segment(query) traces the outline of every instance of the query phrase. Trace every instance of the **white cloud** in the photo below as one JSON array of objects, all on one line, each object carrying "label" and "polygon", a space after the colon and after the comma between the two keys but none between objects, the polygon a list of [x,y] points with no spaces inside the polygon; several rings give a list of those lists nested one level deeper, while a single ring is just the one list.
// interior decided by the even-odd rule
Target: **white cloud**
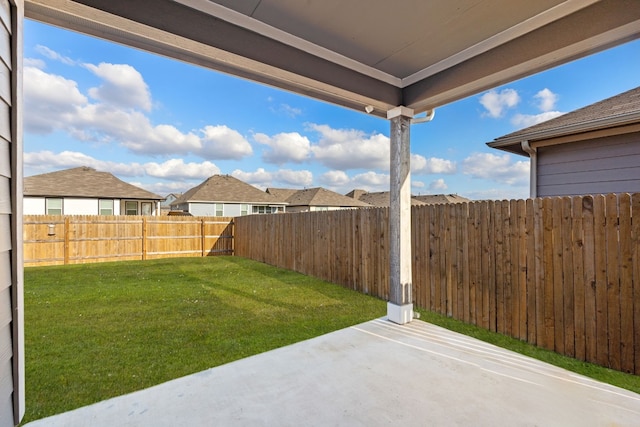
[{"label": "white cloud", "polygon": [[41,70],[46,68],[46,64],[43,60],[34,58],[24,58],[23,61],[23,66],[26,67],[31,67],[36,68]]},{"label": "white cloud", "polygon": [[527,183],[529,178],[529,161],[512,161],[512,156],[508,154],[501,155],[497,155],[489,153],[475,153],[464,159],[462,163],[462,169],[464,174],[472,176],[474,178],[486,179],[510,185],[521,185]]},{"label": "white cloud", "polygon": [[344,186],[350,183],[350,179],[348,175],[343,171],[336,170],[325,172],[325,173],[320,176],[319,180],[322,184],[333,188],[337,187]]},{"label": "white cloud", "polygon": [[24,125],[27,132],[46,134],[63,128],[65,124],[74,118],[78,110],[86,105],[89,100],[78,90],[77,83],[60,76],[49,74],[37,68],[31,67],[24,67],[24,88],[25,114]]},{"label": "white cloud", "polygon": [[[79,91],[76,82],[57,75],[47,73],[35,67],[24,67],[25,132],[44,134],[62,131],[81,141],[91,141],[103,143],[117,143],[136,153],[152,155],[195,154],[209,160],[226,159],[239,159],[252,154],[251,145],[240,133],[223,125],[215,126],[206,126],[198,131],[182,132],[174,126],[166,124],[153,124],[147,115],[141,111],[128,108],[118,108],[112,103],[89,103],[88,98]],[[112,86],[118,82],[116,78],[108,84]]]},{"label": "white cloud", "polygon": [[46,58],[58,61],[68,65],[75,65],[77,62],[70,58],[60,54],[43,45],[36,45],[35,50]]},{"label": "white cloud", "polygon": [[230,175],[240,180],[258,187],[264,189],[272,186],[273,176],[272,172],[268,172],[263,168],[259,168],[254,172],[245,172],[236,168]]},{"label": "white cloud", "polygon": [[444,179],[440,178],[431,182],[429,185],[429,189],[433,191],[440,191],[440,192],[448,189],[448,185],[445,183]]},{"label": "white cloud", "polygon": [[190,179],[194,179],[203,180],[215,174],[220,174],[220,170],[213,162],[205,161],[200,163],[194,162],[185,163],[183,159],[171,159],[162,163],[148,162],[143,165],[143,169],[147,176],[165,179],[181,180]]},{"label": "white cloud", "polygon": [[116,107],[123,108],[140,109],[144,111],[151,111],[151,93],[141,74],[136,69],[129,65],[125,64],[110,64],[103,62],[98,65],[90,64],[84,64],[84,67],[102,79],[102,84],[98,87],[89,88],[89,95],[93,98]]},{"label": "white cloud", "polygon": [[131,184],[145,189],[161,196],[165,196],[171,193],[184,193],[195,185],[193,183],[185,182],[168,182],[142,183],[128,182]]},{"label": "white cloud", "polygon": [[202,148],[198,153],[204,158],[217,159],[240,159],[253,153],[251,145],[238,131],[231,129],[224,125],[213,126],[209,125],[203,129]]},{"label": "white cloud", "polygon": [[555,108],[555,105],[558,99],[558,95],[554,93],[547,88],[545,88],[537,93],[534,97],[539,101],[537,106],[541,111],[545,112],[549,112]]},{"label": "white cloud", "polygon": [[[270,107],[271,111],[279,115],[282,115],[291,118],[296,118],[302,114],[302,110],[299,108],[293,107],[287,104],[283,103],[276,107]],[[268,101],[272,102],[272,99],[268,97]]]},{"label": "white cloud", "polygon": [[420,181],[416,181],[412,180],[411,185],[414,188],[421,189],[425,187],[425,183]]},{"label": "white cloud", "polygon": [[457,169],[456,163],[452,161],[434,157],[428,158],[415,154],[411,154],[411,172],[415,174],[452,174],[456,173]]},{"label": "white cloud", "polygon": [[120,64],[100,63],[99,65],[89,64],[84,64],[84,67],[89,70],[102,79],[102,85],[89,89],[89,95],[95,99],[120,108],[142,109],[144,111],[150,111],[152,104],[150,91],[141,74],[132,66],[125,64]]},{"label": "white cloud", "polygon": [[194,162],[185,163],[183,159],[170,159],[162,163],[150,162],[141,164],[136,162],[126,163],[99,160],[80,152],[65,151],[58,153],[47,151],[24,153],[24,164],[28,169],[43,172],[53,169],[63,169],[84,166],[95,168],[96,170],[108,172],[121,176],[145,176],[177,181],[194,180],[203,180],[212,175],[220,173],[220,169],[214,164],[208,161],[200,163]]},{"label": "white cloud", "polygon": [[356,175],[352,179],[352,183],[355,187],[367,189],[369,191],[388,191],[390,183],[390,175],[386,174],[382,174],[371,171]]},{"label": "white cloud", "polygon": [[499,92],[492,90],[484,94],[480,98],[480,103],[486,108],[488,117],[497,118],[502,117],[507,109],[515,107],[520,102],[520,97],[516,90],[507,88]]},{"label": "white cloud", "polygon": [[312,185],[313,181],[313,173],[307,170],[302,170],[296,171],[287,169],[283,169],[275,172],[274,176],[276,183],[280,183],[292,186],[295,188],[304,187],[308,187]]},{"label": "white cloud", "polygon": [[384,191],[388,191],[390,178],[389,174],[383,174],[370,171],[356,175],[351,177],[343,171],[337,170],[333,170],[325,173],[319,177],[319,183],[324,187],[341,194],[345,194],[356,188],[371,192]]},{"label": "white cloud", "polygon": [[524,128],[552,119],[561,115],[566,114],[558,111],[548,111],[538,114],[534,115],[518,114],[514,115],[510,122],[514,125],[519,128]]},{"label": "white cloud", "polygon": [[296,171],[286,169],[269,172],[263,168],[259,168],[254,172],[247,172],[237,169],[230,174],[234,177],[264,190],[268,187],[292,186],[293,188],[306,187],[310,186],[313,181],[313,176],[311,172],[306,170]]},{"label": "white cloud", "polygon": [[313,145],[311,149],[316,159],[324,165],[332,169],[346,170],[351,169],[389,169],[389,138],[379,133],[375,133],[368,135],[363,131],[352,129],[334,129],[327,125],[308,124],[308,128],[320,134],[320,139],[317,145]]},{"label": "white cloud", "polygon": [[296,132],[289,133],[280,133],[271,137],[261,133],[255,134],[254,139],[259,143],[270,147],[263,154],[263,158],[266,162],[279,165],[289,162],[294,162],[299,163],[308,159],[311,151],[311,145],[307,137],[303,136]]}]

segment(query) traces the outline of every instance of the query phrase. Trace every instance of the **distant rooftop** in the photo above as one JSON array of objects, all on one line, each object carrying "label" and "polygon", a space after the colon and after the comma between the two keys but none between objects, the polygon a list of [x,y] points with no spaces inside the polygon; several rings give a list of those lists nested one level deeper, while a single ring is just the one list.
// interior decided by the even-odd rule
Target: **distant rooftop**
[{"label": "distant rooftop", "polygon": [[32,176],[24,178],[24,196],[48,196],[71,197],[96,197],[109,198],[162,200],[163,197],[125,182],[107,172],[101,172],[89,167],[79,167]]},{"label": "distant rooftop", "polygon": [[[355,189],[345,195],[354,198],[377,207],[386,207],[390,206],[390,192],[386,191],[382,192],[367,192],[363,190]],[[470,202],[472,200],[453,194],[446,195],[442,194],[437,195],[426,195],[412,196],[411,202],[412,206],[417,206],[430,204]]]},{"label": "distant rooftop", "polygon": [[284,205],[286,204],[274,196],[236,178],[229,175],[213,175],[197,186],[190,189],[172,203],[172,205],[176,205],[187,202],[253,203],[264,204],[277,204]]},{"label": "distant rooftop", "polygon": [[325,189],[321,187],[300,190],[282,189],[268,188],[267,192],[276,195],[282,199],[279,200],[286,201],[291,206],[315,206],[338,207],[370,207],[368,203]]}]

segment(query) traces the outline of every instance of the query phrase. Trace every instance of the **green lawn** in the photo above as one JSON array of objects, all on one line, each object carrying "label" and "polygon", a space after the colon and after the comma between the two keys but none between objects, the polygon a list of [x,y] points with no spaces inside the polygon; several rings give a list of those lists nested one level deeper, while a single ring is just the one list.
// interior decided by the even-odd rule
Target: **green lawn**
[{"label": "green lawn", "polygon": [[69,410],[272,349],[310,338],[385,315],[385,302],[320,280],[237,257],[210,257],[30,268],[25,269],[26,399],[25,422]]},{"label": "green lawn", "polygon": [[[31,268],[25,269],[26,397],[26,422],[126,393],[258,353],[313,337],[385,315],[386,302],[317,279],[237,257],[211,257]],[[640,393],[640,377],[582,362],[452,319],[418,309],[423,320],[521,353],[599,380]]]}]

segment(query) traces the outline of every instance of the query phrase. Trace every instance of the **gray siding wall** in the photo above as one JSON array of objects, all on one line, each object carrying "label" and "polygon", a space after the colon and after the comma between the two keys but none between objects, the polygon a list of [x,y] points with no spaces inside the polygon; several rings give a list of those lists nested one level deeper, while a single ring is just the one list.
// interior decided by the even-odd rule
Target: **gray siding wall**
[{"label": "gray siding wall", "polygon": [[21,86],[22,27],[23,5],[22,0],[0,0],[0,427],[13,426],[18,423],[24,412],[24,366],[22,270],[22,122],[19,112],[21,101],[17,87]]},{"label": "gray siding wall", "polygon": [[631,193],[640,192],[640,133],[632,133],[591,140],[538,148],[537,185],[537,197],[552,196],[616,193],[627,192]]}]

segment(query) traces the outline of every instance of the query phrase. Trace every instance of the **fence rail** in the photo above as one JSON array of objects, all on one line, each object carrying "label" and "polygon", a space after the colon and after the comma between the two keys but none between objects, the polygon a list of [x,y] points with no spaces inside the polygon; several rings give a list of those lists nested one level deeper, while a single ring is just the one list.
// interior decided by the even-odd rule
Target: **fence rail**
[{"label": "fence rail", "polygon": [[233,219],[226,217],[173,217],[169,219],[162,217],[134,216],[78,216],[28,215],[24,218],[24,266],[68,264],[125,260],[166,258],[167,257],[229,255],[233,253]]},{"label": "fence rail", "polygon": [[[413,246],[413,295],[416,306],[428,309],[574,357],[626,372],[640,374],[640,219],[640,194],[603,195],[421,206],[412,208]],[[276,215],[256,215],[236,218],[235,254],[324,279],[381,298],[388,298],[389,243],[387,208]]]}]

